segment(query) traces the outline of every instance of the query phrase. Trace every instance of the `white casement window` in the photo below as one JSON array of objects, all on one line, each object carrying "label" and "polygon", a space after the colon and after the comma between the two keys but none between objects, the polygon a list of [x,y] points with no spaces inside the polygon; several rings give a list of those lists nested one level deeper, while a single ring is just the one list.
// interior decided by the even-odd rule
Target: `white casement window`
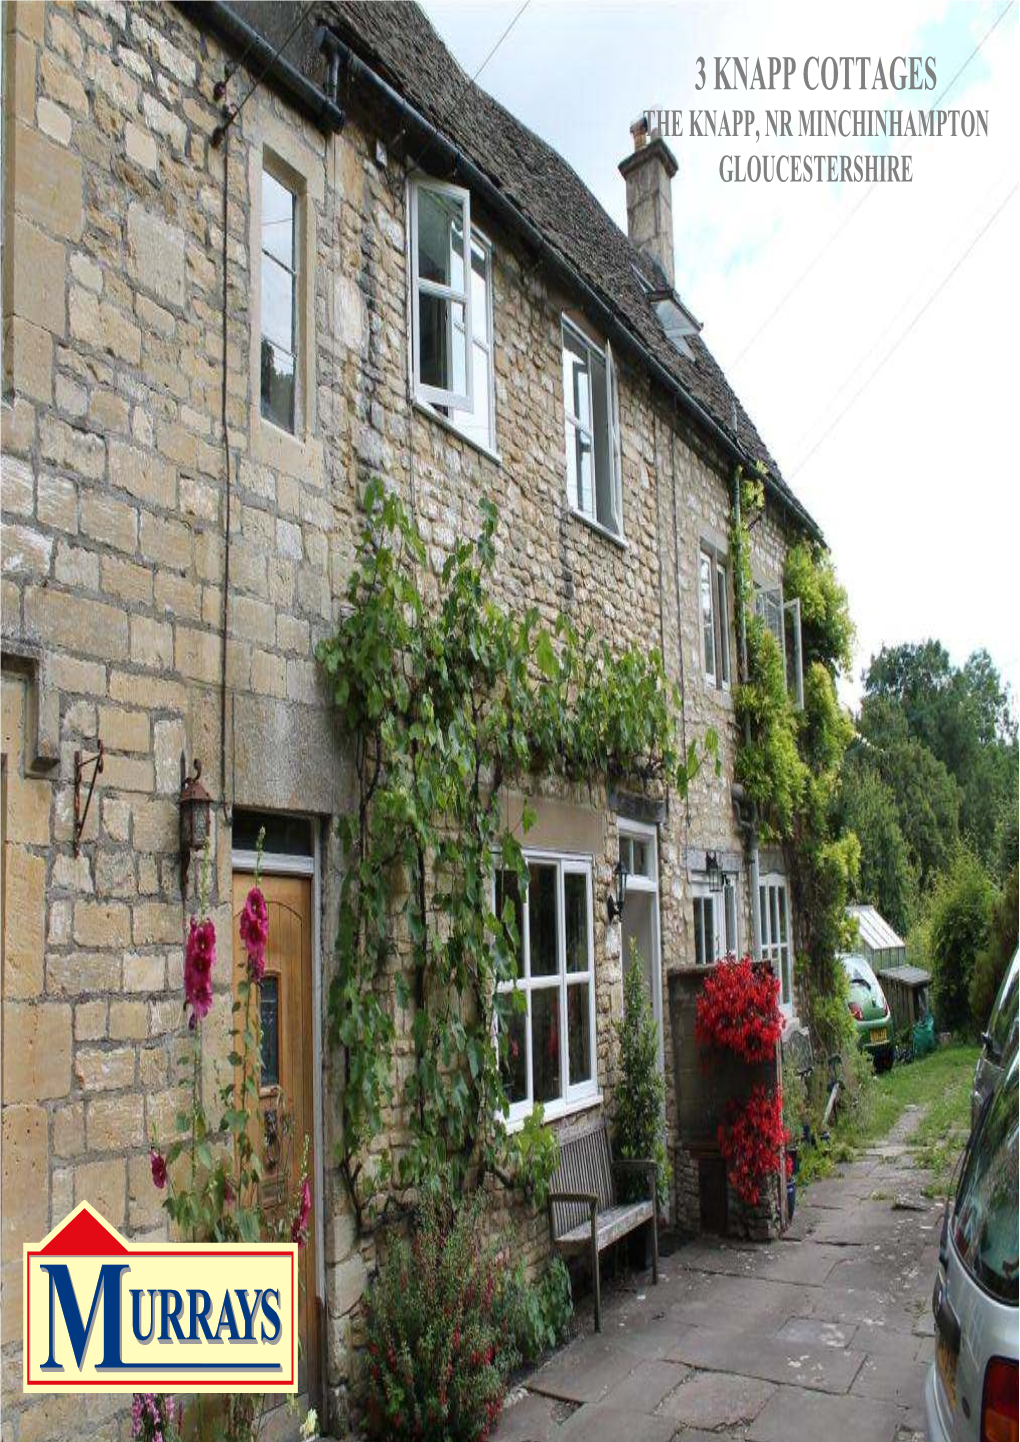
[{"label": "white casement window", "polygon": [[726,875],[721,891],[711,891],[706,883],[697,883],[693,903],[695,965],[709,965],[722,958],[738,955],[739,944],[736,876]]},{"label": "white casement window", "polygon": [[800,598],[784,602],[782,586],[762,586],[755,584],[755,613],[764,621],[774,638],[782,656],[787,687],[792,701],[798,710],[803,708],[804,700],[803,665]]},{"label": "white casement window", "polygon": [[597,1097],[595,1020],[592,869],[589,859],[535,854],[528,856],[529,879],[526,896],[520,897],[513,873],[498,872],[495,881],[495,911],[500,916],[508,899],[514,906],[520,943],[517,981],[500,984],[501,992],[519,991],[525,998],[524,1011],[506,1011],[505,1055],[501,1059],[503,1079],[510,1105],[510,1123],[526,1117],[536,1103],[541,1103],[547,1119]]},{"label": "white casement window", "polygon": [[262,417],[283,430],[294,433],[296,429],[296,383],[298,344],[298,274],[299,254],[297,229],[298,199],[294,192],[264,167],[261,179],[261,251],[260,264],[261,310],[260,367]]},{"label": "white casement window", "polygon": [[414,394],[422,403],[474,414],[473,303],[473,267],[469,192],[459,186],[421,178],[410,185],[410,252]]},{"label": "white casement window", "polygon": [[727,569],[723,561],[710,549],[702,548],[699,557],[699,597],[702,637],[704,673],[708,684],[724,690],[730,689],[729,591]]},{"label": "white casement window", "polygon": [[769,873],[759,878],[759,908],[762,954],[762,959],[768,961],[780,982],[780,1005],[786,1015],[792,1015],[793,1004],[792,943],[787,882],[784,876]]},{"label": "white casement window", "polygon": [[568,502],[575,511],[618,538],[623,536],[621,443],[617,378],[610,345],[601,350],[564,316],[562,323],[562,345]]}]

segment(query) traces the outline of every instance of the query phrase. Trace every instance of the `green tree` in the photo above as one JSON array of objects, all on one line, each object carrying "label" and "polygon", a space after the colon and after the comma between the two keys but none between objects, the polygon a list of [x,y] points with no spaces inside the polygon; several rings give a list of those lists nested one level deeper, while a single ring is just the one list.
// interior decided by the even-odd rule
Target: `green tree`
[{"label": "green tree", "polygon": [[[620,1073],[615,1092],[614,1131],[614,1152],[619,1159],[649,1158],[657,1162],[658,1203],[664,1208],[668,1202],[671,1171],[665,1138],[665,1083],[658,1061],[657,1030],[645,983],[643,961],[633,941],[629,963],[625,968],[623,1017],[616,1026],[620,1049]],[[643,1196],[643,1179],[621,1179],[621,1188],[636,1198]]]},{"label": "green tree", "polygon": [[945,874],[940,878],[932,897],[927,920],[927,932],[933,975],[933,1004],[938,1025],[949,1030],[969,1029],[971,1020],[970,991],[977,957],[986,946],[996,892],[979,860],[970,852],[960,851]]},{"label": "green tree", "polygon": [[865,677],[865,709],[870,703],[882,701],[901,715],[909,734],[939,760],[959,786],[959,828],[962,836],[986,864],[998,867],[1002,860],[996,843],[1004,824],[1017,813],[1018,767],[1017,724],[1009,692],[987,651],[976,650],[961,669],[954,666],[942,643],[931,641],[883,649],[871,662]]},{"label": "green tree", "polygon": [[912,734],[902,709],[887,699],[865,699],[858,727],[864,740],[863,758],[873,767],[894,797],[899,824],[922,887],[926,887],[946,868],[960,841],[960,790],[954,778],[932,751]]},{"label": "green tree", "polygon": [[1020,871],[1015,864],[993,906],[989,926],[987,943],[976,958],[970,989],[970,1004],[973,1021],[980,1030],[986,1025],[1006,969],[1018,947],[1018,913],[1020,909]]},{"label": "green tree", "polygon": [[864,760],[859,751],[849,756],[843,773],[839,811],[844,827],[857,835],[861,849],[859,877],[856,900],[874,905],[896,930],[905,936],[913,918],[917,902],[918,876],[900,826],[895,797],[875,768]]}]

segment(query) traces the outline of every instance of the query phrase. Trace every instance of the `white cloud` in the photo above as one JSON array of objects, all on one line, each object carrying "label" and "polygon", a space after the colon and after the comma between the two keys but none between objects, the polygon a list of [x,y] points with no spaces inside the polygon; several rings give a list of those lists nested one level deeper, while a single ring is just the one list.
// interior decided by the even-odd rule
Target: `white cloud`
[{"label": "white cloud", "polygon": [[[958,660],[985,645],[1017,691],[1020,658],[1011,581],[1019,525],[1011,422],[1017,399],[1018,296],[1015,258],[1020,252],[1020,197],[1015,196],[953,276],[945,277],[1015,183],[1018,123],[1017,14],[1014,6],[958,80],[943,105],[989,110],[988,139],[891,142],[891,149],[913,155],[913,183],[879,186],[863,201],[863,186],[724,184],[717,173],[721,154],[765,152],[766,143],[678,139],[672,143],[681,167],[672,187],[679,290],[705,325],[704,334],[798,494],[824,528],[850,595],[859,631],[858,670],[881,645],[937,636]],[[532,2],[481,76],[481,83],[566,157],[618,222],[625,225],[624,188],[615,166],[629,148],[629,123],[647,107],[753,106],[763,118],[766,106],[888,107],[902,102],[882,91],[723,96],[694,88],[696,56],[843,55],[935,55],[939,93],[1003,10],[1003,0],[982,4],[927,0],[836,7],[797,3],[582,5]],[[426,7],[464,67],[473,73],[518,8],[517,3],[469,6],[444,3]],[[797,151],[836,149],[829,143],[796,141]],[[837,419],[876,366],[879,374]],[[748,347],[784,294],[794,292]]]}]

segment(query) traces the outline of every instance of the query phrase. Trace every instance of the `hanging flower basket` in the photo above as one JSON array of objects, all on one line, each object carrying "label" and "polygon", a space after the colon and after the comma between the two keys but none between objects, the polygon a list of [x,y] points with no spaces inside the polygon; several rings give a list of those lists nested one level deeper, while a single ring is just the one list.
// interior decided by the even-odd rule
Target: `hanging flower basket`
[{"label": "hanging flower basket", "polygon": [[778,1003],[779,980],[767,965],[755,965],[748,955],[739,960],[719,962],[707,976],[696,1004],[695,1037],[700,1046],[708,1050],[728,1051],[751,1065],[772,1060],[782,1031],[782,1018]]}]

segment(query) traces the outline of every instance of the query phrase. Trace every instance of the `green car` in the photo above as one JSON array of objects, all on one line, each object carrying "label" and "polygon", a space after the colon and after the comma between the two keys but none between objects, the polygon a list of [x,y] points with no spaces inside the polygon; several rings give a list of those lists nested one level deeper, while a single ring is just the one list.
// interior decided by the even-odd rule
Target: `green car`
[{"label": "green car", "polygon": [[880,984],[869,964],[862,956],[846,955],[840,958],[849,980],[849,995],[848,1007],[854,1022],[859,1044],[864,1051],[871,1055],[876,1073],[886,1071],[894,1064],[895,1040],[892,1016]]}]

